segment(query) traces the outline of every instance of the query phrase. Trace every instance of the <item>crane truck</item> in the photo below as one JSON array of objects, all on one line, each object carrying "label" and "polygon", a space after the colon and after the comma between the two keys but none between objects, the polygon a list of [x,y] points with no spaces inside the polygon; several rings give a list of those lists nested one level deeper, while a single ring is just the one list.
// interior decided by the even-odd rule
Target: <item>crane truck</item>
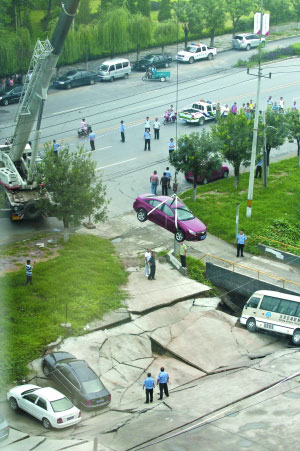
[{"label": "crane truck", "polygon": [[[36,219],[41,216],[39,201],[45,193],[45,189],[38,183],[38,167],[40,160],[38,153],[38,147],[40,139],[40,130],[44,104],[47,97],[47,93],[53,70],[56,66],[64,43],[77,10],[80,0],[67,0],[62,5],[62,10],[51,40],[37,41],[25,80],[18,108],[14,122],[14,131],[10,144],[0,146],[0,185],[4,191],[7,209],[12,220],[27,219]],[[33,140],[29,142],[30,134],[34,132]],[[35,131],[33,128],[36,122]]]}]

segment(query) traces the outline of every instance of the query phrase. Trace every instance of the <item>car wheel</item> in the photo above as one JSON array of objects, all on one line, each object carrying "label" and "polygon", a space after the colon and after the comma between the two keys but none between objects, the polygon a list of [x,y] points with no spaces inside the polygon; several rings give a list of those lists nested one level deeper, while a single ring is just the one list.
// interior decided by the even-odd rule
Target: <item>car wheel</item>
[{"label": "car wheel", "polygon": [[12,396],[9,400],[9,403],[12,410],[17,411],[19,407],[18,406],[17,400],[13,397]]},{"label": "car wheel", "polygon": [[129,75],[127,72],[124,76],[125,79],[128,79]]},{"label": "car wheel", "polygon": [[6,98],[3,102],[4,106],[7,106],[9,103],[7,99]]},{"label": "car wheel", "polygon": [[175,234],[175,237],[176,241],[181,242],[185,240],[185,234],[183,230],[179,229],[178,228]]},{"label": "car wheel", "polygon": [[246,326],[248,331],[253,333],[256,332],[257,327],[256,326],[256,322],[254,318],[249,318],[247,321]]},{"label": "car wheel", "polygon": [[145,222],[147,219],[147,213],[145,209],[144,208],[140,208],[137,212],[137,219],[141,222]]},{"label": "car wheel", "polygon": [[90,81],[90,85],[94,85],[95,83],[95,79],[91,79]]},{"label": "car wheel", "polygon": [[144,75],[142,78],[142,81],[146,81],[147,79],[146,75],[145,77]]},{"label": "car wheel", "polygon": [[214,54],[210,53],[208,55],[208,60],[212,60],[213,59],[213,55]]},{"label": "car wheel", "polygon": [[51,371],[48,365],[44,362],[43,363],[42,368],[43,372],[46,377],[49,377],[51,373]]},{"label": "car wheel", "polygon": [[246,51],[247,51],[251,50],[251,46],[249,43],[246,47]]},{"label": "car wheel", "polygon": [[164,118],[163,125],[166,125],[167,124],[167,120],[165,119]]},{"label": "car wheel", "polygon": [[208,182],[207,178],[205,177],[204,176],[202,183],[204,185],[206,185]]},{"label": "car wheel", "polygon": [[194,59],[192,56],[189,60],[189,63],[192,64],[194,63]]},{"label": "car wheel", "polygon": [[42,423],[45,429],[49,429],[51,428],[51,424],[49,420],[48,419],[44,417],[42,420]]},{"label": "car wheel", "polygon": [[70,83],[67,85],[67,89],[71,89],[72,85]]},{"label": "car wheel", "polygon": [[198,124],[201,126],[204,125],[205,121],[204,117],[201,117],[199,120]]},{"label": "car wheel", "polygon": [[299,346],[300,344],[300,330],[295,330],[293,334],[292,339],[293,344]]},{"label": "car wheel", "polygon": [[110,82],[113,82],[114,81],[114,77],[111,76],[109,79]]},{"label": "car wheel", "polygon": [[166,81],[166,77],[161,77],[160,80],[161,82],[165,82]]},{"label": "car wheel", "polygon": [[165,64],[165,68],[168,68],[169,67],[169,63],[167,61]]},{"label": "car wheel", "polygon": [[223,174],[223,178],[228,178],[229,174],[228,170],[227,172],[226,170]]}]

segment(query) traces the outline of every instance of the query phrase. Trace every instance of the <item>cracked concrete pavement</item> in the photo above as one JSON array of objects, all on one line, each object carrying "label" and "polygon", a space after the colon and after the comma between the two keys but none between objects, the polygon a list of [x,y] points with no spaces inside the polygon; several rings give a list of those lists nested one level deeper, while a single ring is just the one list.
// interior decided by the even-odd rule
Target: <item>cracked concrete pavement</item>
[{"label": "cracked concrete pavement", "polygon": [[[297,348],[287,349],[287,339],[261,333],[251,334],[237,322],[237,318],[220,310],[220,299],[211,295],[209,287],[190,280],[180,274],[167,263],[158,262],[156,282],[145,279],[141,256],[146,247],[159,249],[173,246],[172,236],[163,230],[157,237],[156,228],[151,223],[138,225],[131,214],[88,232],[111,238],[130,273],[127,288],[129,294],[126,306],[89,325],[91,331],[83,336],[67,338],[55,348],[73,353],[78,358],[85,359],[101,378],[112,395],[111,405],[93,412],[83,412],[82,422],[70,429],[45,431],[39,423],[27,415],[10,411],[6,403],[0,405],[13,429],[10,438],[11,444],[3,448],[14,451],[35,449],[41,451],[67,449],[88,451],[93,449],[93,439],[98,438],[98,450],[116,451],[146,448],[152,450],[200,450],[240,450],[244,448],[260,450],[297,448],[297,434],[300,423],[299,402],[299,374],[300,355]],[[145,405],[142,385],[148,371],[156,377],[162,365],[170,374],[170,396],[162,401],[157,401],[156,390],[153,404]],[[44,379],[41,369],[41,359],[31,362],[31,369],[37,384],[45,386],[53,383]]]}]

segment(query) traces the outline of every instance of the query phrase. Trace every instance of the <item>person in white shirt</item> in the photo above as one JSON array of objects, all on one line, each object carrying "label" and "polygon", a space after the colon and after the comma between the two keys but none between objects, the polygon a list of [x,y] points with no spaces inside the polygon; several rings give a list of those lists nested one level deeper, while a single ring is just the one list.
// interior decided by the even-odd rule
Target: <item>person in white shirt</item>
[{"label": "person in white shirt", "polygon": [[144,256],[145,260],[145,268],[144,272],[146,278],[147,277],[150,275],[150,269],[149,260],[151,257],[151,251],[148,247],[146,252]]},{"label": "person in white shirt", "polygon": [[154,125],[153,123],[154,135],[154,139],[160,140],[159,139],[160,125],[160,121],[159,123],[158,118],[155,118]]},{"label": "person in white shirt", "polygon": [[280,97],[279,106],[279,110],[282,111],[284,110],[284,102],[283,97]]},{"label": "person in white shirt", "polygon": [[150,117],[146,117],[145,124],[145,132],[148,128],[150,131],[151,127],[151,122],[149,118]]}]

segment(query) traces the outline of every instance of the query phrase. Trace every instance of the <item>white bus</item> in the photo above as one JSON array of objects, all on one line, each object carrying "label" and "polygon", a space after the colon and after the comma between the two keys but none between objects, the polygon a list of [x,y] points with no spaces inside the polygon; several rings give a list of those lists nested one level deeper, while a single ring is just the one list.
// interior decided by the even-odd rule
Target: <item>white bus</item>
[{"label": "white bus", "polygon": [[263,329],[269,331],[292,336],[292,342],[296,345],[300,345],[300,296],[291,295],[273,291],[261,290],[263,291],[256,291],[249,299],[244,306],[240,320],[241,324],[245,324],[249,332],[254,332],[258,329]]}]

